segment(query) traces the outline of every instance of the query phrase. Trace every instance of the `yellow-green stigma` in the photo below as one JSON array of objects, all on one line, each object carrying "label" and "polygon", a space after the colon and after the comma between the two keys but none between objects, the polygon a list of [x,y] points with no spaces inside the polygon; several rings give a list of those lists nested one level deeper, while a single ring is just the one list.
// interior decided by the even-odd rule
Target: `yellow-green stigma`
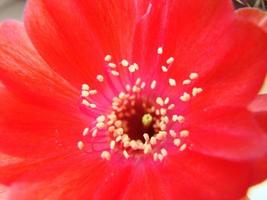
[{"label": "yellow-green stigma", "polygon": [[142,123],[144,126],[145,127],[149,127],[151,124],[153,120],[153,116],[152,118],[151,114],[144,114],[142,118]]}]

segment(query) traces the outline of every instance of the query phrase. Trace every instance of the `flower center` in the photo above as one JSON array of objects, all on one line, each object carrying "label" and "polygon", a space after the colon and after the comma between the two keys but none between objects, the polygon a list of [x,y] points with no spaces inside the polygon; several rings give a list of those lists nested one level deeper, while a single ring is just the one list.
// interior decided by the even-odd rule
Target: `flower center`
[{"label": "flower center", "polygon": [[[97,115],[91,128],[86,127],[81,135],[85,136],[90,135],[90,145],[103,144],[99,150],[101,158],[108,160],[111,159],[112,154],[119,154],[128,159],[132,157],[138,157],[147,155],[152,157],[154,161],[162,161],[168,154],[168,150],[171,143],[181,151],[184,151],[188,145],[185,138],[189,136],[189,130],[182,126],[185,121],[185,116],[180,113],[176,113],[175,105],[177,101],[186,103],[203,91],[203,89],[198,87],[192,87],[190,93],[186,91],[181,94],[178,98],[173,99],[159,95],[155,89],[157,86],[157,81],[153,80],[149,83],[144,81],[140,78],[135,78],[131,83],[125,85],[125,89],[121,91],[113,97],[110,105],[110,109],[106,111],[99,109],[92,99],[99,92],[96,90],[91,90],[87,84],[83,84],[81,93],[82,101],[82,105],[91,112],[95,111]],[[118,70],[118,64],[111,62],[112,58],[109,54],[104,59],[110,69],[109,71],[111,76],[119,78],[121,71],[126,69],[133,75],[139,68],[137,63],[130,64],[128,60],[123,59],[120,63],[122,70]],[[191,73],[181,84],[188,86],[198,77],[198,73]],[[166,61],[166,66],[161,66],[162,73],[166,74],[170,66],[174,61],[174,57],[169,57]],[[176,80],[172,78],[167,78],[167,82],[170,88],[177,88]],[[85,142],[79,140],[77,145],[80,150],[85,150]],[[95,77],[101,84],[106,79],[100,74]],[[147,86],[152,95],[144,95],[143,93]],[[156,51],[160,56],[163,52],[163,48],[161,47]]]}]

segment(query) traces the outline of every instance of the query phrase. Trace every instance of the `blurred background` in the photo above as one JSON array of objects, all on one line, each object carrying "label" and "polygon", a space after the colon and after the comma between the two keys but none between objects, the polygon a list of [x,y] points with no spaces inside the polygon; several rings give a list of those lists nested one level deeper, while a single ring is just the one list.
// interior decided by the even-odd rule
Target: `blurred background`
[{"label": "blurred background", "polygon": [[[22,19],[24,4],[25,6],[25,0],[0,0],[0,21],[6,19],[16,19],[20,20]],[[248,199],[253,200],[267,200],[267,181],[264,183],[259,185],[252,188],[248,191]],[[234,4],[236,8],[247,7],[257,7],[262,9],[265,10],[267,9],[267,0],[233,0]],[[267,84],[265,84],[265,86],[261,92],[262,93],[266,93],[267,91]],[[0,194],[0,199],[2,200],[1,195],[1,191]]]}]

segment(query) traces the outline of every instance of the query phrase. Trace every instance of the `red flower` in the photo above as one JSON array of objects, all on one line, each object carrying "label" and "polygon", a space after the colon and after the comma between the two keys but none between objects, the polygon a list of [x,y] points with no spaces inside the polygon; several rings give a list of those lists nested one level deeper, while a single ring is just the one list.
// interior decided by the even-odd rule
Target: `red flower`
[{"label": "red flower", "polygon": [[25,12],[26,33],[21,23],[10,21],[0,24],[0,77],[7,89],[1,89],[0,151],[16,158],[15,163],[2,166],[0,173],[0,181],[10,187],[9,199],[175,199],[238,199],[245,195],[247,188],[252,184],[253,166],[254,161],[266,153],[267,137],[256,124],[251,113],[247,110],[247,106],[256,95],[261,85],[266,72],[267,40],[266,35],[259,29],[235,16],[230,1],[197,0],[193,1],[166,0],[134,1],[125,0],[95,1],[87,0],[73,1],[29,0]]}]

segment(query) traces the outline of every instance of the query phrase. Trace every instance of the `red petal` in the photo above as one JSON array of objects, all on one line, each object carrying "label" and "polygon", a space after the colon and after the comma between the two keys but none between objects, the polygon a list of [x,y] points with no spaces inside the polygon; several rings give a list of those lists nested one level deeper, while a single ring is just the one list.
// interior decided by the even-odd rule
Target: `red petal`
[{"label": "red petal", "polygon": [[[43,162],[31,167],[23,176],[19,176],[19,181],[16,182],[11,189],[10,199],[40,200],[45,198],[58,199],[96,199],[100,200],[117,199],[167,199],[176,199],[180,196],[188,200],[199,199],[224,199],[231,200],[238,199],[244,195],[250,183],[251,169],[249,163],[243,162],[239,163],[231,162],[205,156],[191,152],[184,152],[179,155],[169,155],[162,163],[146,162],[142,163],[134,162],[121,162],[126,164],[118,164],[119,160],[112,160],[108,162],[101,161],[94,156],[89,158],[83,157],[73,158],[63,157],[56,160],[58,161]],[[17,171],[13,169],[10,168],[11,172]],[[21,170],[24,166],[18,166]]]},{"label": "red petal", "polygon": [[[183,62],[177,61],[184,68],[190,68],[193,61],[203,58],[203,54],[207,51],[207,44],[214,43],[223,32],[224,28],[231,20],[233,16],[232,8],[230,2],[196,0],[193,5],[188,1],[163,1],[159,0],[135,2],[126,0],[120,1],[80,1],[68,0],[63,2],[43,0],[35,1],[32,0],[27,3],[25,22],[30,36],[40,53],[50,65],[72,82],[79,86],[83,81],[88,81],[89,77],[94,78],[97,73],[102,73],[103,63],[102,61],[105,54],[110,53],[114,54],[116,62],[123,58],[127,58],[141,65],[146,70],[142,71],[144,76],[151,75],[155,61],[157,48],[165,43],[167,47],[166,56],[178,55],[177,59]],[[196,59],[192,59],[192,55],[196,55]]]},{"label": "red petal", "polygon": [[258,95],[257,97],[252,103],[249,107],[249,108],[253,113],[253,114],[260,125],[265,131],[267,135],[267,94],[262,94],[264,95]]},{"label": "red petal", "polygon": [[244,109],[227,107],[221,107],[223,108],[205,109],[202,111],[196,111],[188,114],[186,127],[190,130],[190,134],[189,139],[192,143],[192,149],[210,155],[230,159],[239,160],[260,158],[262,156],[267,152],[267,137],[258,126],[251,113],[250,113]]},{"label": "red petal", "polygon": [[32,103],[53,106],[54,108],[73,109],[73,107],[77,107],[79,96],[79,91],[73,89],[67,82],[52,71],[40,57],[31,44],[24,30],[23,25],[15,21],[5,21],[0,26],[0,79],[8,88],[21,97]]},{"label": "red petal", "polygon": [[200,106],[200,109],[206,107],[218,105],[227,105],[240,107],[247,104],[254,99],[257,93],[262,85],[267,68],[266,69],[267,45],[266,34],[263,34],[261,31],[250,24],[242,21],[237,21],[229,27],[220,40],[221,48],[215,50],[222,57],[215,62],[213,67],[207,75],[200,75],[199,83],[196,83],[196,87],[201,87],[204,91],[193,101],[192,108],[196,108]]},{"label": "red petal", "polygon": [[87,1],[83,0],[79,1],[67,0],[63,3],[60,1],[33,0],[28,2],[25,14],[25,21],[30,37],[40,53],[50,65],[52,67],[78,87],[84,82],[88,82],[94,84],[95,78],[97,74],[105,74],[103,65],[105,55],[112,53],[116,60],[126,57],[131,50],[130,46],[135,22],[135,15],[134,2],[125,0],[121,1]]},{"label": "red petal", "polygon": [[262,28],[263,30],[267,32],[267,12],[261,10],[256,8],[242,8],[244,9],[239,9],[236,11],[237,15],[243,17],[244,19],[249,21]]},{"label": "red petal", "polygon": [[0,110],[1,115],[0,122],[0,151],[13,155],[25,157],[45,157],[53,155],[57,155],[63,152],[78,151],[76,145],[81,136],[81,133],[85,126],[86,120],[76,111],[66,108],[66,111],[59,111],[22,102],[14,97],[3,89],[1,89],[0,94],[1,97],[0,102],[1,105]]},{"label": "red petal", "polygon": [[162,172],[162,179],[165,179],[165,183],[169,184],[170,192],[173,196],[172,200],[181,197],[184,199],[193,200],[197,199],[202,200],[210,200],[214,199],[229,200],[234,200],[239,199],[245,195],[247,189],[250,185],[250,168],[248,163],[237,163],[204,156],[190,152],[184,152],[179,155],[181,156],[170,155],[164,164]]}]

